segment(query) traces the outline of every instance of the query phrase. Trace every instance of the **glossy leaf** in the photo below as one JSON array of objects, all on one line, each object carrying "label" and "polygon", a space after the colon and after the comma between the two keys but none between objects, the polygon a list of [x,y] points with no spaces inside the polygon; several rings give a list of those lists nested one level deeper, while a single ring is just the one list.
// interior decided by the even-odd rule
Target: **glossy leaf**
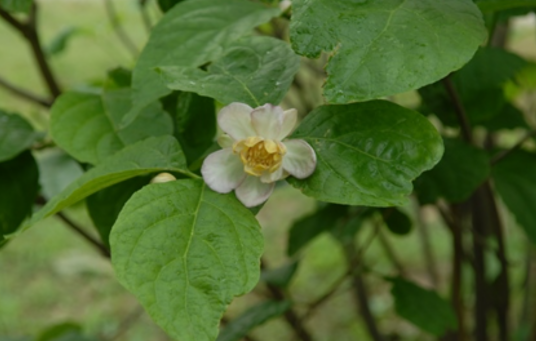
[{"label": "glossy leaf", "polygon": [[169,89],[161,82],[159,76],[154,69],[160,66],[173,66],[181,68],[196,68],[218,59],[228,45],[233,43],[240,37],[248,33],[255,27],[270,20],[281,12],[278,8],[269,8],[264,5],[245,0],[187,0],[178,4],[168,11],[165,15],[153,29],[148,43],[142,52],[133,73],[133,92],[132,97],[134,108],[124,120],[125,125],[137,116],[138,111],[155,100],[170,93]]},{"label": "glossy leaf", "polygon": [[214,341],[218,334],[218,324],[227,306],[234,296],[242,295],[251,290],[258,283],[260,268],[259,259],[263,250],[263,237],[258,223],[252,214],[231,194],[219,194],[209,190],[201,180],[180,180],[166,183],[150,185],[135,193],[122,210],[110,236],[112,251],[112,261],[119,281],[138,298],[149,314],[174,340]]},{"label": "glossy leaf", "polygon": [[116,154],[106,159],[99,165],[91,169],[47,203],[44,207],[33,216],[30,225],[59,211],[66,207],[71,205],[102,189],[134,177],[151,173],[167,171],[189,174],[186,168],[186,161],[178,143],[173,137],[164,136],[156,138],[150,138],[127,147]]},{"label": "glossy leaf", "polygon": [[266,269],[262,271],[261,276],[261,280],[271,285],[284,288],[288,286],[298,268],[298,261],[292,261],[280,267],[272,269]]},{"label": "glossy leaf", "polygon": [[38,169],[31,152],[27,151],[12,159],[0,163],[0,246],[5,241],[3,236],[14,232],[27,217],[30,216],[38,191]]},{"label": "glossy leaf", "polygon": [[517,8],[528,7],[536,7],[536,0],[483,0],[476,2],[481,11],[486,12],[495,12],[500,11]]},{"label": "glossy leaf", "polygon": [[382,217],[386,225],[391,232],[398,235],[404,235],[408,234],[411,230],[413,224],[410,218],[403,212],[397,208],[390,208],[382,210]]},{"label": "glossy leaf", "polygon": [[321,106],[309,114],[291,137],[304,139],[314,148],[317,158],[317,167],[312,176],[303,180],[289,178],[289,182],[305,194],[322,201],[342,204],[370,206],[403,206],[412,190],[412,181],[423,172],[430,169],[441,159],[443,148],[441,137],[427,119],[420,114],[387,101],[372,101],[368,102],[344,105]]},{"label": "glossy leaf", "polygon": [[379,1],[315,0],[294,0],[291,27],[291,43],[297,53],[310,57],[318,57],[322,51],[333,52],[334,56],[330,60],[327,66],[328,78],[324,88],[324,94],[329,103],[343,103],[368,100],[416,89],[436,81],[461,67],[470,60],[478,47],[486,38],[486,30],[480,12],[471,0],[451,0],[447,1],[425,0],[383,0]]},{"label": "glossy leaf", "polygon": [[436,167],[429,171],[422,174],[415,182],[415,189],[421,204],[430,204],[436,202],[439,198],[443,198],[452,203],[462,202],[468,199],[472,194],[488,177],[490,173],[489,157],[485,151],[469,145],[458,139],[444,139],[445,151],[443,158]]},{"label": "glossy leaf", "polygon": [[159,69],[164,81],[170,89],[195,92],[201,95],[211,97],[225,104],[236,102],[246,103],[253,107],[257,107],[269,103],[279,104],[288,90],[299,67],[299,58],[285,42],[274,38],[258,36],[243,38],[229,45],[226,49],[223,56],[210,65],[206,71],[196,68],[163,67]]},{"label": "glossy leaf", "polygon": [[151,176],[136,177],[103,189],[86,198],[86,205],[90,216],[103,242],[109,247],[109,236],[111,229],[115,222],[121,210],[125,204],[134,193],[142,188],[151,181]]},{"label": "glossy leaf", "polygon": [[33,3],[33,0],[0,0],[0,7],[10,12],[19,12],[28,13]]},{"label": "glossy leaf", "polygon": [[104,159],[127,146],[152,136],[172,135],[172,120],[162,109],[159,103],[154,103],[144,109],[136,119],[129,125],[123,128],[119,126],[121,121],[130,108],[130,99],[131,93],[129,89],[106,90],[102,95],[70,92],[64,94],[57,99],[51,111],[51,134],[58,145],[80,161],[95,164],[101,163]]},{"label": "glossy leaf", "polygon": [[0,162],[11,159],[25,150],[32,146],[35,141],[41,137],[41,134],[35,132],[32,126],[23,118],[19,115],[15,114],[11,114],[4,111],[0,110]]},{"label": "glossy leaf", "polygon": [[290,301],[268,301],[257,305],[249,309],[241,315],[229,323],[222,331],[216,341],[240,341],[247,335],[249,331],[271,319],[278,317],[285,313],[291,306]]},{"label": "glossy leaf", "polygon": [[348,209],[346,206],[340,205],[329,204],[312,214],[301,219],[294,223],[290,230],[288,244],[287,253],[290,257],[295,254],[312,240],[322,233],[330,229],[335,228],[339,219],[345,215]]},{"label": "glossy leaf", "polygon": [[78,178],[83,175],[84,171],[78,162],[61,150],[56,148],[44,150],[37,155],[37,160],[40,171],[40,182],[42,195],[47,199],[49,199],[63,191],[67,186]]},{"label": "glossy leaf", "polygon": [[436,336],[442,336],[445,332],[457,329],[457,321],[456,316],[449,302],[440,297],[436,292],[422,288],[413,283],[399,277],[390,279],[393,285],[391,292],[395,300],[395,309],[398,315],[399,315],[423,330]]},{"label": "glossy leaf", "polygon": [[493,166],[492,170],[492,174],[496,189],[509,210],[513,213],[518,223],[524,230],[530,240],[536,244],[536,154],[521,150],[517,150],[510,154]]}]

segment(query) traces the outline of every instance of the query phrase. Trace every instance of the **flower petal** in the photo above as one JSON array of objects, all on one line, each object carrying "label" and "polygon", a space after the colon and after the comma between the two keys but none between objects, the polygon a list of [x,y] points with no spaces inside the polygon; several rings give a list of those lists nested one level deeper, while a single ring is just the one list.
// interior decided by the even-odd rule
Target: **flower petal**
[{"label": "flower petal", "polygon": [[234,142],[234,140],[227,134],[222,134],[217,138],[217,142],[220,147],[223,148],[228,148],[233,146]]},{"label": "flower petal", "polygon": [[260,178],[261,182],[266,183],[270,183],[275,182],[282,179],[283,177],[283,168],[281,167],[272,173],[268,172],[268,171],[263,173]]},{"label": "flower petal", "polygon": [[283,159],[283,168],[296,178],[303,179],[311,175],[314,171],[316,167],[316,155],[312,147],[308,143],[303,140],[297,139],[296,139],[283,142],[287,149],[287,153]]},{"label": "flower petal", "polygon": [[252,124],[258,136],[262,137],[265,139],[278,139],[282,126],[284,113],[281,107],[268,104],[264,105],[255,109],[251,113]]},{"label": "flower petal", "polygon": [[243,169],[243,165],[239,157],[233,153],[231,148],[225,148],[209,155],[204,161],[201,170],[202,175],[204,180],[211,189],[220,193],[227,193],[238,187],[242,182],[246,175]]},{"label": "flower petal", "polygon": [[281,131],[280,131],[278,140],[281,140],[288,136],[291,133],[297,122],[298,117],[298,113],[296,109],[291,109],[284,111]]},{"label": "flower petal", "polygon": [[255,136],[256,134],[251,123],[251,113],[253,109],[247,105],[242,103],[232,103],[221,109],[218,115],[218,124],[223,131],[231,136],[235,140],[241,140],[251,136]]},{"label": "flower petal", "polygon": [[235,191],[237,198],[247,207],[253,207],[261,204],[267,200],[273,191],[275,183],[271,183],[267,184],[260,181],[260,178],[253,176],[247,176],[246,178]]}]

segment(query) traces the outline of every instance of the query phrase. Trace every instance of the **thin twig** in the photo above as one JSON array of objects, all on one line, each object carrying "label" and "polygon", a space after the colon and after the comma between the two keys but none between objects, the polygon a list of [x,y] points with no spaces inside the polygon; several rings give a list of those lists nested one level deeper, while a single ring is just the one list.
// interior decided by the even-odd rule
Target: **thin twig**
[{"label": "thin twig", "polygon": [[138,54],[138,49],[134,43],[126,33],[123,29],[118,17],[114,6],[112,0],[104,0],[107,14],[109,20],[111,24],[113,29],[119,40],[127,50],[131,53],[134,58],[136,58]]},{"label": "thin twig", "polygon": [[531,130],[533,131],[528,132],[525,136],[512,147],[509,149],[500,152],[493,156],[490,162],[492,166],[495,165],[502,160],[518,149],[527,141],[531,138],[536,136],[536,130]]},{"label": "thin twig", "polygon": [[18,87],[10,83],[1,77],[0,78],[0,86],[6,89],[12,93],[12,94],[40,105],[46,108],[50,108],[52,104],[51,101],[45,98],[41,97],[26,90]]},{"label": "thin twig", "polygon": [[85,239],[91,244],[97,248],[101,253],[101,254],[107,258],[111,257],[110,251],[99,241],[88,233],[82,228],[80,227],[63,213],[59,211],[56,215],[67,225],[70,227]]},{"label": "thin twig", "polygon": [[152,29],[152,23],[146,8],[147,2],[147,0],[140,0],[139,3],[140,8],[140,12],[144,26],[149,35]]},{"label": "thin twig", "polygon": [[462,135],[465,141],[472,144],[473,142],[472,130],[467,114],[460,98],[449,75],[442,80],[446,90],[449,95],[454,106],[455,110],[461,129]]}]

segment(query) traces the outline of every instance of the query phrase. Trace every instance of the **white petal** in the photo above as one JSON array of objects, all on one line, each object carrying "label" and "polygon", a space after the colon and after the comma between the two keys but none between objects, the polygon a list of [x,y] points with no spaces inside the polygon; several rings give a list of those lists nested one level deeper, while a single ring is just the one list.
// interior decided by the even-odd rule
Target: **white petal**
[{"label": "white petal", "polygon": [[297,178],[302,179],[311,175],[314,171],[316,167],[316,155],[312,147],[308,143],[303,140],[296,139],[283,142],[287,149],[287,153],[283,159],[283,168],[292,175]]},{"label": "white petal", "polygon": [[223,148],[228,148],[233,146],[234,142],[234,141],[230,136],[226,134],[222,134],[217,138],[217,142],[220,147]]},{"label": "white petal", "polygon": [[242,182],[246,175],[243,169],[243,165],[238,155],[234,154],[233,153],[231,148],[226,148],[210,154],[204,161],[201,170],[202,175],[204,180],[211,189],[220,193],[227,193],[238,187]]},{"label": "white petal", "polygon": [[284,111],[281,131],[280,132],[278,140],[281,140],[288,136],[291,133],[297,122],[298,117],[298,113],[296,109],[291,109]]},{"label": "white petal", "polygon": [[247,105],[242,103],[232,103],[221,109],[218,115],[218,123],[221,129],[235,140],[241,140],[251,136],[255,136],[256,134],[251,122],[251,113],[253,109]]},{"label": "white petal", "polygon": [[260,178],[253,176],[247,176],[246,178],[235,191],[237,198],[247,207],[254,207],[261,204],[267,200],[273,191],[275,183],[271,183],[267,184],[260,181]]},{"label": "white petal", "polygon": [[260,178],[262,182],[266,183],[270,183],[275,182],[282,179],[283,177],[283,169],[281,166],[280,168],[275,171],[276,172],[271,173],[267,171],[266,172],[262,174]]},{"label": "white petal", "polygon": [[282,126],[284,113],[281,107],[269,104],[265,104],[264,106],[256,108],[251,114],[252,124],[255,130],[259,136],[268,139],[278,139]]}]

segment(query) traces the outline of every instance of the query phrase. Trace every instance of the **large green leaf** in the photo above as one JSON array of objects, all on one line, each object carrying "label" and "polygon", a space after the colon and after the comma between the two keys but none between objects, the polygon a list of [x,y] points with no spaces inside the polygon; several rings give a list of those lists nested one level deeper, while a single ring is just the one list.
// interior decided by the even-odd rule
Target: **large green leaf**
[{"label": "large green leaf", "polygon": [[420,114],[387,101],[371,101],[357,104],[324,106],[319,107],[309,114],[290,138],[298,138],[306,140],[315,150],[317,158],[317,167],[312,176],[303,180],[289,178],[289,182],[305,194],[322,201],[352,205],[375,206],[403,206],[412,190],[412,181],[424,171],[431,169],[441,158],[443,151],[443,144],[440,136],[427,119]]},{"label": "large green leaf", "polygon": [[27,217],[31,214],[32,210],[38,190],[38,169],[31,152],[27,151],[10,160],[0,163],[0,246],[4,241],[4,236],[15,231],[23,221]]},{"label": "large green leaf", "polygon": [[257,107],[267,103],[279,104],[288,90],[295,74],[299,67],[299,58],[285,42],[269,37],[245,37],[229,45],[223,56],[210,65],[206,71],[196,68],[163,67],[159,69],[165,82],[170,89],[195,92],[201,95],[212,97],[225,104],[236,102],[246,103],[253,107]]},{"label": "large green leaf", "polygon": [[177,172],[190,175],[186,168],[186,161],[177,141],[170,136],[150,138],[127,147],[106,159],[100,164],[90,170],[66,188],[51,200],[31,218],[30,225],[59,211],[66,207],[75,203],[100,190],[131,178],[138,176],[161,171]]},{"label": "large green leaf", "polygon": [[280,316],[291,307],[291,303],[287,301],[268,301],[257,305],[249,309],[241,315],[229,323],[222,331],[216,341],[240,341],[247,335],[249,331],[269,320]]},{"label": "large green leaf", "polygon": [[420,328],[436,336],[442,336],[446,331],[457,329],[457,321],[456,316],[450,304],[435,292],[420,287],[399,277],[390,279],[393,284],[391,292],[395,300],[395,309],[398,315],[406,319]]},{"label": "large green leaf", "polygon": [[224,195],[213,192],[200,180],[180,180],[166,183],[150,185],[135,193],[122,210],[111,232],[112,260],[119,281],[135,295],[151,316],[174,340],[214,341],[217,337],[219,321],[232,298],[250,291],[258,283],[260,268],[259,259],[263,250],[263,237],[258,223],[252,214],[231,194]]},{"label": "large green leaf", "polygon": [[358,0],[354,1],[342,0],[294,0],[291,27],[291,39],[293,47],[298,53],[310,57],[318,57],[322,51],[335,52],[327,67],[328,77],[324,90],[325,98],[332,103],[343,103],[368,100],[416,89],[445,77],[451,72],[460,68],[471,59],[477,48],[486,39],[486,31],[480,12],[471,0],[451,0],[447,1],[427,0],[378,0],[374,1]]},{"label": "large green leaf", "polygon": [[34,131],[33,127],[23,118],[16,114],[10,114],[1,110],[0,111],[0,162],[11,159],[26,149],[27,149],[42,135]]},{"label": "large green leaf", "polygon": [[227,46],[259,25],[268,21],[281,12],[278,8],[269,8],[264,5],[245,0],[187,0],[176,5],[170,10],[165,15],[153,29],[148,43],[142,52],[133,73],[133,109],[124,122],[126,124],[136,116],[139,110],[155,100],[168,94],[170,90],[161,82],[159,76],[154,69],[159,66],[174,66],[182,68],[193,68],[202,66],[219,58]]},{"label": "large green leaf", "polygon": [[66,187],[82,175],[84,172],[79,163],[63,151],[57,148],[48,148],[38,153],[36,157],[40,171],[40,177],[39,182],[41,186],[41,194],[47,199],[49,199],[63,191]]},{"label": "large green leaf", "polygon": [[444,138],[445,152],[443,157],[436,167],[429,171],[422,174],[415,182],[415,189],[421,204],[430,204],[436,202],[440,197],[454,203],[464,201],[469,198],[476,189],[488,178],[490,171],[489,159],[486,152],[482,150],[467,144],[458,139],[454,139]]},{"label": "large green leaf", "polygon": [[109,236],[111,229],[115,222],[121,210],[125,204],[134,193],[142,188],[151,181],[151,176],[142,176],[133,178],[103,189],[86,198],[86,205],[90,216],[95,226],[98,231],[102,241],[109,247]]},{"label": "large green leaf", "polygon": [[496,189],[509,210],[512,212],[520,226],[524,229],[529,239],[536,244],[536,154],[521,150],[517,150],[493,166],[492,170],[492,174]]},{"label": "large green leaf", "polygon": [[0,7],[10,12],[19,12],[28,13],[33,3],[33,0],[0,0]]},{"label": "large green leaf", "polygon": [[120,124],[124,116],[129,110],[131,106],[131,91],[127,89],[106,90],[100,95],[84,93],[65,93],[57,99],[51,111],[51,134],[54,139],[61,147],[80,161],[96,164],[101,162],[107,157],[128,145],[152,136],[171,135],[173,130],[172,121],[168,114],[163,111],[159,102],[155,102],[144,109],[129,126],[121,128]]},{"label": "large green leaf", "polygon": [[495,12],[500,11],[517,8],[528,7],[536,7],[536,0],[481,0],[476,2],[481,11],[486,12]]}]

